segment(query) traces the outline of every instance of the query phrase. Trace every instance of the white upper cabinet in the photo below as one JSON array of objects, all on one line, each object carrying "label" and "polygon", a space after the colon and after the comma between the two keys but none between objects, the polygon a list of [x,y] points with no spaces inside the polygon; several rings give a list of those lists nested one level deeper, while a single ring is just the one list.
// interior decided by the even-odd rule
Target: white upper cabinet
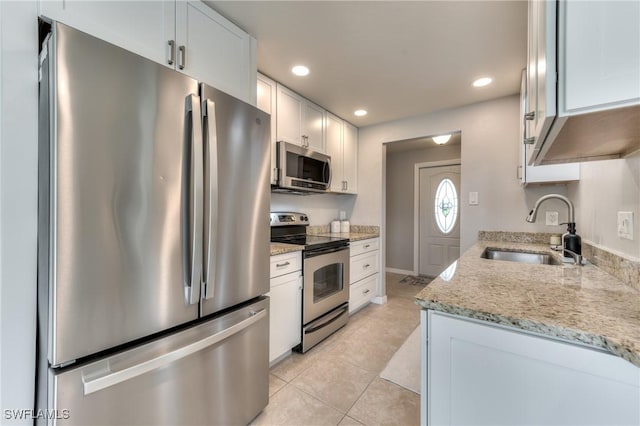
[{"label": "white upper cabinet", "polygon": [[254,105],[256,101],[256,88],[255,39],[200,1],[177,1],[176,6],[176,29],[177,61],[178,69],[188,75]]},{"label": "white upper cabinet", "polygon": [[559,68],[562,72],[559,96],[559,105],[560,113],[569,115],[579,113],[632,105],[640,103],[640,1],[617,2],[613,5],[606,1],[564,1],[559,4]]},{"label": "white upper cabinet", "polygon": [[345,192],[354,194],[357,193],[357,168],[358,146],[358,128],[345,121],[343,129],[343,178],[345,182]]},{"label": "white upper cabinet", "polygon": [[257,76],[257,100],[256,104],[259,109],[271,115],[271,141],[271,184],[277,184],[277,170],[276,166],[277,162],[276,155],[277,155],[276,138],[276,82],[262,74],[258,73]]},{"label": "white upper cabinet", "polygon": [[327,154],[330,155],[332,163],[332,172],[331,191],[343,193],[357,193],[357,128],[344,121],[333,114],[327,113],[326,128],[326,144]]},{"label": "white upper cabinet", "polygon": [[624,157],[640,149],[640,135],[637,130],[637,124],[640,119],[640,1],[578,1],[530,0],[528,27],[528,96],[525,114],[528,140],[532,145],[527,163],[536,165],[562,163]]},{"label": "white upper cabinet", "polygon": [[43,0],[38,3],[40,15],[65,24],[159,63],[170,66],[167,62],[171,50],[168,42],[175,39],[175,13],[176,3],[172,1],[121,1],[117,2],[109,1],[85,1]]},{"label": "white upper cabinet", "polygon": [[256,41],[250,36],[200,1],[86,1],[44,0],[39,2],[41,15],[68,25],[159,63],[178,70],[247,102],[255,105],[256,89]]},{"label": "white upper cabinet", "polygon": [[555,30],[556,10],[555,0],[529,1],[528,26],[528,63],[527,70],[528,76],[527,80],[526,117],[526,123],[527,143],[533,145],[532,155],[537,155],[541,145],[537,142],[544,140],[550,129],[556,114],[555,52],[556,38]]},{"label": "white upper cabinet", "polygon": [[284,141],[306,147],[315,151],[325,152],[325,119],[326,111],[294,92],[279,84],[277,86],[277,125],[276,136],[278,141]]},{"label": "white upper cabinet", "polygon": [[343,155],[343,120],[332,114],[328,113],[326,123],[326,149],[327,153],[331,158],[331,167],[332,173],[330,190],[333,192],[341,192],[344,190],[343,167],[342,163]]},{"label": "white upper cabinet", "polygon": [[527,101],[527,73],[524,69],[522,73],[520,112],[519,142],[520,150],[520,163],[518,166],[518,176],[522,185],[549,183],[561,183],[571,181],[579,180],[580,176],[580,163],[562,164],[542,166],[532,166],[527,163],[527,159],[530,155],[532,149],[532,145],[525,143],[528,136],[527,132],[525,116]]}]

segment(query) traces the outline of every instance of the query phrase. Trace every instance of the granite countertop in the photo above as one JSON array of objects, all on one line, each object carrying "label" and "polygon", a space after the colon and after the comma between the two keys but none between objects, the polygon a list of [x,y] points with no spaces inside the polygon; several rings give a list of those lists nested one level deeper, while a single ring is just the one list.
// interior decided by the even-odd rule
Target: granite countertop
[{"label": "granite countertop", "polygon": [[270,254],[271,256],[288,253],[290,252],[301,251],[304,249],[304,246],[300,245],[281,243],[277,243],[273,242],[271,243]]},{"label": "granite countertop", "polygon": [[603,348],[623,358],[640,367],[640,292],[591,264],[580,266],[569,264],[560,266],[527,264],[515,262],[482,259],[480,255],[486,247],[491,247],[549,253],[558,258],[559,254],[542,244],[487,241],[479,241],[461,256],[450,269],[456,268],[446,281],[446,271],[416,295],[416,303],[424,308],[482,320]]},{"label": "granite countertop", "polygon": [[316,235],[335,237],[346,238],[352,241],[356,241],[370,239],[379,237],[379,233],[375,232],[359,232],[337,233],[333,233],[327,232],[329,233],[321,233]]}]

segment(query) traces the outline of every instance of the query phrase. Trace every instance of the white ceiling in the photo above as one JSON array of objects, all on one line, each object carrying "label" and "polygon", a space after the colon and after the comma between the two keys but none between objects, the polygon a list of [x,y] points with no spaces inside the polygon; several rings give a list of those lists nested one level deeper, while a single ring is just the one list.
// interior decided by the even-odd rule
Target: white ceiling
[{"label": "white ceiling", "polygon": [[[210,6],[254,36],[258,42],[258,70],[359,127],[519,93],[521,71],[526,65],[526,1],[451,1],[206,1]],[[489,86],[478,89],[471,87],[472,80],[482,76],[491,76],[495,82]],[[310,67],[311,73],[305,77],[296,77],[289,71],[296,63]],[[360,108],[370,111],[366,117],[354,117],[353,111]]]}]

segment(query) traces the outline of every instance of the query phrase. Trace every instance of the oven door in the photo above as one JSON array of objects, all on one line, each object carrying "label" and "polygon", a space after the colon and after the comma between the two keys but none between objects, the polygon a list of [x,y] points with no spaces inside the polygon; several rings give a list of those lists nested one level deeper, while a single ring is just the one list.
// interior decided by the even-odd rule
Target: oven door
[{"label": "oven door", "polygon": [[307,324],[322,315],[343,304],[349,300],[349,274],[350,252],[348,247],[304,251],[304,257],[303,312],[303,324]]}]

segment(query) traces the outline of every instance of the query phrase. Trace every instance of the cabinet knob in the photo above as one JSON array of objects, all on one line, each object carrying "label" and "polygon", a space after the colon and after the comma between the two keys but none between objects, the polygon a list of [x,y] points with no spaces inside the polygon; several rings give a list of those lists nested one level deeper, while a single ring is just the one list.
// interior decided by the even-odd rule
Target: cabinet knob
[{"label": "cabinet knob", "polygon": [[365,269],[370,267],[370,264],[366,264],[362,267]]},{"label": "cabinet knob", "polygon": [[536,143],[535,142],[536,138],[534,137],[528,137],[523,140],[523,143],[528,145]]},{"label": "cabinet knob", "polygon": [[367,289],[363,291],[363,294],[366,294],[370,292],[370,291],[371,290]]},{"label": "cabinet knob", "polygon": [[525,117],[526,120],[534,120],[536,115],[535,111],[531,111],[531,112],[526,113],[524,117]]}]

